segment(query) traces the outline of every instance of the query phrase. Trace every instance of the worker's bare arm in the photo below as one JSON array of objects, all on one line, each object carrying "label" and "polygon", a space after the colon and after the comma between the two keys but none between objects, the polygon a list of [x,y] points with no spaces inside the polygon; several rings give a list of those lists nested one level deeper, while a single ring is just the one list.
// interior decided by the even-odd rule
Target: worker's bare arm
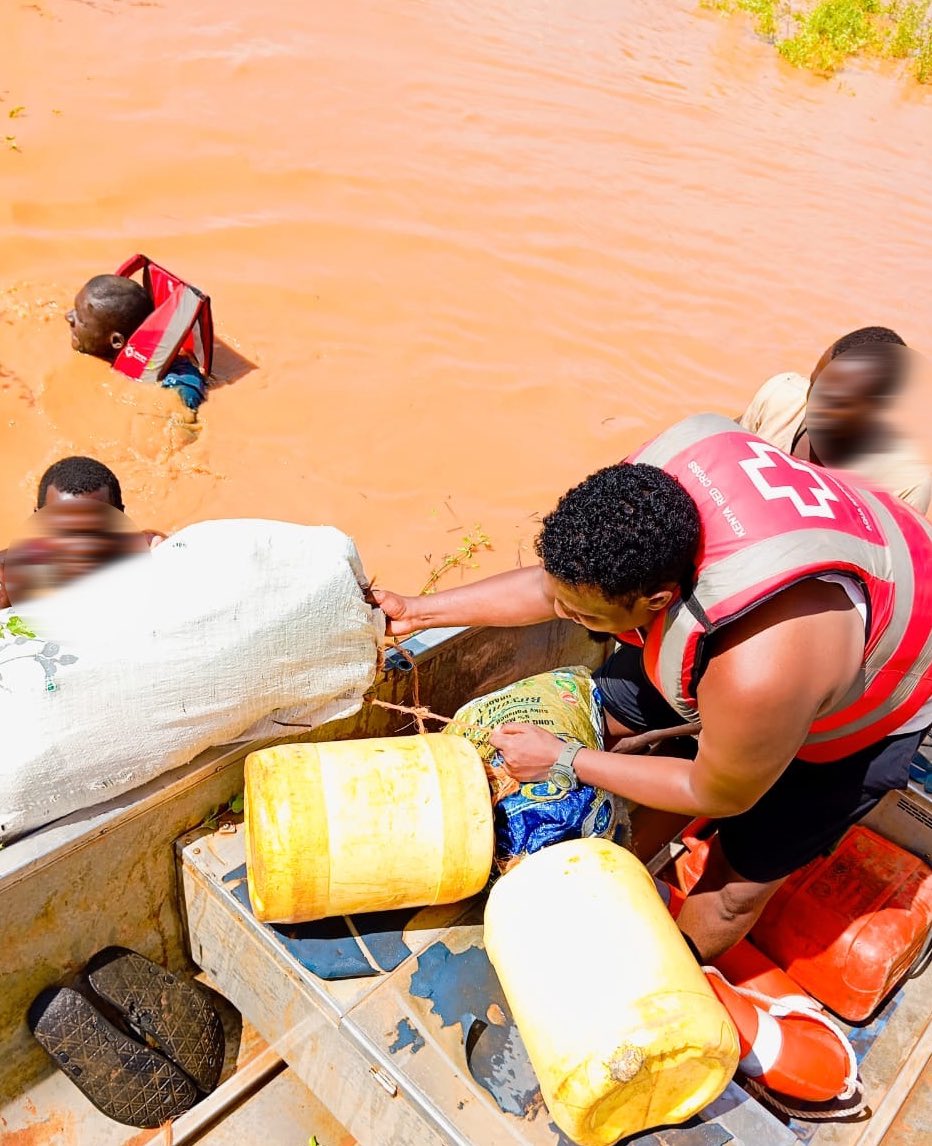
[{"label": "worker's bare arm", "polygon": [[473,584],[424,596],[403,596],[387,590],[374,589],[371,596],[388,618],[392,633],[399,637],[425,628],[466,625],[521,626],[555,618],[553,598],[545,588],[542,566],[534,566],[515,570],[484,579]]},{"label": "worker's bare arm", "polygon": [[[863,624],[840,587],[809,581],[784,593],[728,627],[721,636],[698,688],[698,700],[702,723],[697,760],[690,762],[663,756],[644,757],[582,750],[575,759],[576,769],[581,781],[605,788],[640,804],[690,815],[731,816],[749,809],[775,782],[799,749],[817,715],[845,694],[860,672],[863,655]],[[560,749],[543,730],[510,724],[497,732],[494,743],[503,751],[509,771],[522,781],[544,774]]]}]

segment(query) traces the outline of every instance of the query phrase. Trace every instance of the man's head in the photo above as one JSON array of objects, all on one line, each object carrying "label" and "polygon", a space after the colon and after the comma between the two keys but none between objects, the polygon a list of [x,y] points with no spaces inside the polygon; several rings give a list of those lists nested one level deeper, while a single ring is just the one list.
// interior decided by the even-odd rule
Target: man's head
[{"label": "man's head", "polygon": [[108,274],[96,276],[88,281],[76,295],[73,308],[67,313],[66,318],[72,330],[72,347],[80,352],[111,360],[121,351],[127,340],[153,311],[153,305],[146,291],[138,282],[121,276]]},{"label": "man's head", "polygon": [[115,474],[100,462],[88,457],[73,456],[59,460],[47,469],[40,479],[36,509],[41,510],[47,505],[51,506],[61,502],[76,499],[94,500],[108,504],[121,512],[124,508],[120,484]]},{"label": "man's head", "polygon": [[124,558],[148,551],[146,541],[124,514],[105,501],[89,497],[58,501],[38,510],[33,516],[27,536],[10,544],[4,563],[4,579],[8,596],[14,606],[56,590],[79,578]]},{"label": "man's head", "polygon": [[832,344],[822,356],[813,371],[807,402],[806,424],[809,432],[838,443],[860,440],[877,418],[878,413],[901,388],[907,369],[906,344],[898,334],[885,327],[867,327],[849,333]]},{"label": "man's head", "polygon": [[701,530],[697,505],[677,481],[658,468],[649,465],[624,463],[600,469],[562,497],[555,509],[545,517],[536,545],[550,590],[554,593],[557,613],[594,631],[619,632],[650,624],[692,577]]}]

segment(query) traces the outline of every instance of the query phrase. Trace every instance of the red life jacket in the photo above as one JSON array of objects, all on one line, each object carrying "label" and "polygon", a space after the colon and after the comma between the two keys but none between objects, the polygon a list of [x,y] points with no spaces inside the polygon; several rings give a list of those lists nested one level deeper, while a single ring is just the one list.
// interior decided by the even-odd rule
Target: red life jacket
[{"label": "red life jacket", "polygon": [[116,274],[128,278],[143,270],[143,284],[155,309],[129,338],[113,363],[113,368],[134,379],[152,382],[161,380],[179,353],[185,353],[194,359],[205,380],[210,376],[213,351],[213,327],[209,297],[141,254],[136,254],[117,269]]},{"label": "red life jacket", "polygon": [[834,761],[879,741],[911,720],[932,695],[932,526],[900,500],[883,493],[854,487],[835,473],[795,459],[719,415],[698,415],[676,424],[626,460],[658,466],[679,481],[698,506],[702,526],[695,581],[690,595],[667,609],[649,629],[643,651],[646,674],[671,705],[689,721],[697,718],[696,688],[704,665],[703,644],[712,633],[799,581],[829,573],[848,574],[864,587],[868,607],[863,675],[844,698],[814,723],[798,756],[809,762]]}]

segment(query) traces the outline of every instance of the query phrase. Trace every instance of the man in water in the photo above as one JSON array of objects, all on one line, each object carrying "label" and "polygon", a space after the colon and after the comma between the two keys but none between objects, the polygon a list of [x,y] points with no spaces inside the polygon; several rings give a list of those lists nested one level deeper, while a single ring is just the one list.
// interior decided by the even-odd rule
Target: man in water
[{"label": "man in water", "polygon": [[[72,332],[72,346],[76,351],[102,358],[112,363],[130,338],[153,310],[153,305],[144,287],[133,279],[113,274],[103,274],[90,279],[76,295],[73,308],[65,315]],[[185,355],[178,355],[161,381],[163,387],[174,389],[188,409],[196,410],[206,398],[206,383],[194,364]]]},{"label": "man in water", "polygon": [[905,439],[883,418],[903,385],[908,366],[906,344],[897,333],[885,327],[864,327],[841,337],[824,352],[808,379],[792,371],[771,377],[755,395],[739,423],[794,456],[819,465],[854,471],[867,481],[905,500],[921,513],[927,512],[932,496],[932,481],[929,468]]},{"label": "man in water", "polygon": [[678,922],[704,961],[711,960],[744,937],[785,877],[828,849],[890,789],[905,786],[911,757],[932,720],[932,587],[925,572],[932,560],[932,526],[894,498],[855,489],[828,472],[796,460],[717,415],[700,415],[672,427],[626,462],[600,470],[565,495],[545,520],[536,544],[541,563],[460,588],[416,598],[376,589],[373,594],[398,636],[431,626],[525,625],[563,617],[598,632],[621,634],[624,642],[597,674],[610,739],[700,719],[698,750],[693,762],[669,755],[637,756],[568,747],[546,730],[519,724],[504,725],[492,735],[511,775],[522,783],[550,778],[559,784],[590,783],[648,807],[719,821],[707,869],[684,906]]},{"label": "man in water", "polygon": [[[111,506],[122,513],[125,511],[120,483],[114,472],[98,460],[82,456],[71,456],[57,461],[44,472],[39,482],[35,511],[76,501],[92,501]],[[0,609],[10,607],[10,601],[6,590],[4,571],[8,550],[0,551]],[[151,549],[166,537],[165,533],[148,529],[143,535]]]},{"label": "man in water", "polygon": [[71,499],[92,499],[108,504],[121,512],[125,510],[120,483],[115,473],[102,463],[89,457],[71,455],[50,465],[40,478],[37,494],[36,510]]}]

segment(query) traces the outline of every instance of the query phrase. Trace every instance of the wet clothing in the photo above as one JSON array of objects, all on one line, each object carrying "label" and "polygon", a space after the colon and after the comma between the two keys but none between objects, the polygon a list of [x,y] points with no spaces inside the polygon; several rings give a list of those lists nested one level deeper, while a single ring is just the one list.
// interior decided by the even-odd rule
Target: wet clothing
[{"label": "wet clothing", "polygon": [[[832,848],[850,826],[869,812],[887,791],[907,786],[910,763],[924,736],[924,730],[887,737],[866,748],[831,763],[811,764],[795,759],[772,787],[749,811],[718,821],[719,838],[726,861],[744,878],[762,883],[784,877]],[[683,719],[648,680],[642,664],[642,650],[623,643],[595,675],[605,710],[634,733],[682,725]],[[695,740],[666,742],[662,750],[664,755],[695,756]]]},{"label": "wet clothing", "polygon": [[168,371],[161,380],[162,387],[175,389],[186,406],[195,411],[206,400],[207,389],[206,381],[192,361],[184,355],[179,355],[173,362]]}]

